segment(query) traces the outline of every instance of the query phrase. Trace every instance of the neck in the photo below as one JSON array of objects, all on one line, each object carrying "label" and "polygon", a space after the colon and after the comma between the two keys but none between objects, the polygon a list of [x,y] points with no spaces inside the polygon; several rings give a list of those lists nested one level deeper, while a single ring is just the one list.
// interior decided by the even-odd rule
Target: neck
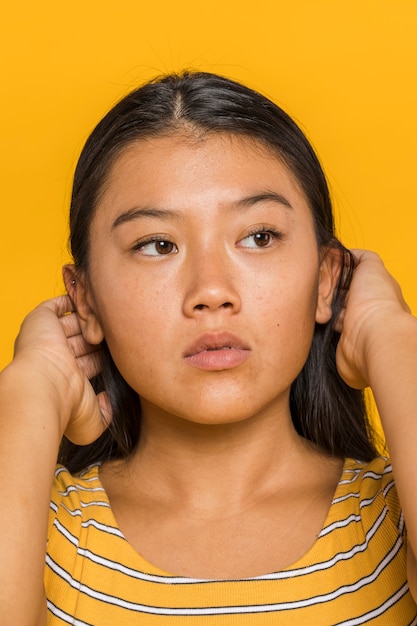
[{"label": "neck", "polygon": [[313,448],[295,432],[288,409],[279,414],[266,411],[264,414],[234,423],[210,425],[192,422],[159,412],[150,414],[145,407],[139,448],[126,464],[131,486],[147,496],[172,501],[181,501],[204,512],[220,512],[224,508],[237,510],[249,505],[256,498],[264,498],[281,487],[291,485],[296,473],[302,472],[312,454],[317,455]]}]

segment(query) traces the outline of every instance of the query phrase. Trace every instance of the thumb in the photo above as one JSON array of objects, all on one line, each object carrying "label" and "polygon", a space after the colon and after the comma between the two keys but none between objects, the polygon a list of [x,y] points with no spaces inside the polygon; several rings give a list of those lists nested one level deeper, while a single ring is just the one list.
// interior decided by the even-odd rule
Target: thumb
[{"label": "thumb", "polygon": [[341,344],[343,342],[339,341],[336,352],[336,364],[338,372],[341,377],[347,385],[355,389],[364,389],[369,385],[359,370],[351,361],[347,359]]},{"label": "thumb", "polygon": [[65,436],[73,443],[80,446],[89,445],[98,439],[109,426],[112,420],[112,408],[107,392],[101,392],[96,396],[91,387],[91,394],[89,394],[89,401],[83,406],[83,410],[79,411],[78,416],[70,422],[65,432]]}]

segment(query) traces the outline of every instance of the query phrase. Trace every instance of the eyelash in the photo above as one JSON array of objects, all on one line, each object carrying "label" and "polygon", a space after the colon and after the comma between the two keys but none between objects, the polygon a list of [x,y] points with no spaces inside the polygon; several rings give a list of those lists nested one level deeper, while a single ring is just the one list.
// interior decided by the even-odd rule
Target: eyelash
[{"label": "eyelash", "polygon": [[[135,252],[139,252],[148,245],[160,243],[168,244],[175,249],[166,251],[165,254],[161,253],[150,254],[146,256],[167,256],[179,252],[176,244],[161,236],[155,235],[139,242],[134,245],[132,249]],[[283,238],[283,234],[281,232],[270,226],[262,226],[262,225],[255,228],[239,240],[239,243],[257,235],[262,235],[266,234],[271,235],[272,239],[279,240]],[[265,245],[253,246],[260,248],[269,247],[271,241],[267,241]]]},{"label": "eyelash", "polygon": [[[277,240],[281,240],[283,237],[283,233],[270,226],[266,226],[261,225],[256,227],[252,230],[240,240],[240,242],[260,234],[267,234],[271,235],[272,239]],[[262,246],[255,246],[260,248],[264,247],[268,247],[270,243],[270,240],[266,245]]]},{"label": "eyelash", "polygon": [[[136,243],[132,248],[133,252],[139,252],[146,246],[151,244],[164,243],[168,244],[174,247],[175,251],[175,253],[179,251],[176,245],[168,239],[162,236],[155,235],[148,238],[149,239],[142,240]],[[164,256],[164,254],[150,254],[147,256]],[[167,256],[173,253],[173,249],[165,254]]]}]

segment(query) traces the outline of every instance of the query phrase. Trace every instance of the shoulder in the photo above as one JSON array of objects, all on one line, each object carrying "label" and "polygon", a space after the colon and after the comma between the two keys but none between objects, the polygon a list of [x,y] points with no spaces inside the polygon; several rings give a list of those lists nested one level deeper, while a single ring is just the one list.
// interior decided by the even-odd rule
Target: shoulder
[{"label": "shoulder", "polygon": [[55,472],[52,489],[49,514],[47,546],[47,562],[50,566],[54,562],[60,561],[64,556],[75,564],[84,547],[92,541],[102,541],[103,536],[106,540],[111,536],[120,540],[124,540],[113,515],[107,495],[101,483],[99,473],[99,465],[94,465],[81,474],[73,476],[64,466],[58,466]]},{"label": "shoulder", "polygon": [[404,521],[390,461],[388,457],[378,457],[370,462],[362,462],[352,459],[346,459],[334,503],[347,508],[353,506],[361,517],[366,519],[371,517],[380,516],[388,519],[400,533],[404,533]]},{"label": "shoulder", "polygon": [[78,502],[82,500],[88,500],[89,495],[96,494],[100,498],[100,494],[105,494],[104,489],[101,484],[99,476],[99,465],[93,465],[83,472],[73,476],[66,467],[58,465],[54,473],[54,477],[52,487],[52,493],[51,500],[57,502],[67,499],[67,502]]},{"label": "shoulder", "polygon": [[98,465],[91,466],[79,475],[73,475],[63,466],[58,465],[55,471],[51,493],[49,523],[49,531],[63,523],[75,530],[81,523],[85,524],[87,519],[97,517],[99,511],[110,510],[110,505],[104,489],[100,481]]},{"label": "shoulder", "polygon": [[[100,481],[99,466],[95,465],[79,475],[73,475],[64,467],[58,466],[55,472],[51,494],[44,578],[49,610],[55,615],[63,616],[71,623],[78,610],[81,580],[94,587],[98,584],[98,594],[105,584],[111,587],[112,580],[111,573],[115,565],[128,549],[126,542],[116,523],[105,491]],[[105,616],[99,623],[105,623]]]},{"label": "shoulder", "polygon": [[388,482],[392,479],[392,469],[390,461],[388,457],[380,456],[369,462],[365,462],[354,459],[347,458],[344,463],[341,482],[345,484],[354,484],[357,486],[370,487],[372,491],[372,485],[376,485]]},{"label": "shoulder", "polygon": [[391,463],[388,457],[381,456],[376,458],[369,462],[364,462],[349,458],[345,460],[342,473],[340,485],[345,485],[348,492],[373,493],[383,488],[389,489],[393,484],[393,476]]}]

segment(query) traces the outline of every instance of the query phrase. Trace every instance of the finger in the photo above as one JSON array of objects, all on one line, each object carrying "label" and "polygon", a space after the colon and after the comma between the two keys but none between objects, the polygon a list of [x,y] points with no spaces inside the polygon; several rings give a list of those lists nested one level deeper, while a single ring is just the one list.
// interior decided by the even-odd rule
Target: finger
[{"label": "finger", "polygon": [[371,250],[355,248],[351,248],[350,251],[354,257],[357,262],[359,263],[365,259],[377,261],[381,263],[382,263],[382,260],[379,255],[375,252]]},{"label": "finger", "polygon": [[81,335],[81,329],[78,317],[76,313],[68,313],[63,316],[59,318],[59,320],[67,338],[73,337],[74,336]]},{"label": "finger", "polygon": [[57,317],[61,317],[71,313],[75,312],[75,308],[73,303],[71,299],[68,295],[63,295],[46,301],[41,305],[53,311]]},{"label": "finger", "polygon": [[98,439],[108,427],[110,418],[101,413],[100,408],[95,400],[95,406],[93,411],[90,411],[88,419],[75,420],[70,422],[64,434],[74,444],[81,446],[89,445]]},{"label": "finger", "polygon": [[67,338],[67,342],[74,356],[77,358],[88,355],[100,350],[99,346],[89,344],[84,340],[82,335],[78,334]]},{"label": "finger", "polygon": [[83,355],[77,358],[77,364],[80,369],[89,380],[93,378],[102,371],[102,354],[100,350],[95,351],[87,355]]}]

